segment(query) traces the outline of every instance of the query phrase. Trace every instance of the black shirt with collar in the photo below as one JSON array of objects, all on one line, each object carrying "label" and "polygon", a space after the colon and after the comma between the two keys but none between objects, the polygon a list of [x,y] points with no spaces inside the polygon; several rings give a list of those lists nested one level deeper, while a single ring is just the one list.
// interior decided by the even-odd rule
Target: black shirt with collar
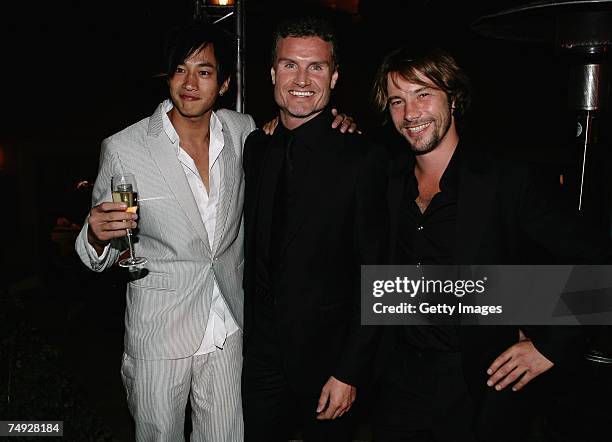
[{"label": "black shirt with collar", "polygon": [[458,173],[460,159],[457,151],[451,159],[440,180],[440,192],[434,195],[426,210],[422,213],[416,202],[419,192],[417,179],[414,174],[414,163],[410,164],[407,174],[406,187],[403,200],[400,209],[400,216],[404,225],[400,231],[397,257],[400,264],[443,265],[455,264],[455,261]]},{"label": "black shirt with collar", "polygon": [[[419,194],[418,183],[414,173],[414,161],[409,162],[405,171],[407,177],[400,208],[400,222],[396,257],[398,265],[451,265],[456,263],[457,201],[461,155],[458,145],[449,163],[440,180],[440,191],[434,196],[423,213],[415,201]],[[404,336],[408,344],[418,349],[451,352],[459,351],[459,341],[455,326],[411,326],[405,328]]]},{"label": "black shirt with collar", "polygon": [[[258,222],[271,225],[270,235],[256,237],[259,243],[258,250],[268,250],[260,242],[270,240],[270,255],[265,257],[262,253],[257,255],[257,276],[258,286],[269,290],[276,265],[280,248],[286,239],[288,225],[291,225],[297,215],[293,209],[297,200],[299,191],[307,178],[313,151],[321,139],[321,135],[329,132],[333,116],[327,107],[321,113],[305,123],[292,130],[288,129],[280,122],[273,135],[271,144],[270,155],[284,157],[281,161],[275,162],[281,166],[275,170],[267,171],[277,176],[274,209],[272,214],[259,213]],[[271,220],[261,219],[271,215]]]}]

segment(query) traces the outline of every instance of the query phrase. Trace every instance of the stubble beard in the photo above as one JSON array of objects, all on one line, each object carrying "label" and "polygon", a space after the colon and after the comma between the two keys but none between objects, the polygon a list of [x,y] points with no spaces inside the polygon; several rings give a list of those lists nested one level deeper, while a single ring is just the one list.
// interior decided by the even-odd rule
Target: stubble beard
[{"label": "stubble beard", "polygon": [[[433,151],[438,147],[440,143],[442,138],[447,134],[450,128],[451,124],[451,120],[450,116],[442,122],[444,125],[441,131],[438,127],[437,121],[434,120],[432,123],[434,127],[431,137],[422,144],[418,145],[413,144],[408,137],[404,137],[407,141],[411,149],[415,155],[423,155]],[[408,130],[406,124],[403,130]]]},{"label": "stubble beard", "polygon": [[440,142],[440,138],[437,131],[435,131],[430,138],[425,144],[419,145],[413,144],[408,138],[407,140],[412,150],[415,155],[421,155],[426,154],[434,150],[438,146]]}]

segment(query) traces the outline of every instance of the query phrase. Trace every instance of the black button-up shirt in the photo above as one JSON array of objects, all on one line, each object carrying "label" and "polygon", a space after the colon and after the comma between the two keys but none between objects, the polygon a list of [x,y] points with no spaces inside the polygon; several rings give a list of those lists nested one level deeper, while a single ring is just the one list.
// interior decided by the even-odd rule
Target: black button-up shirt
[{"label": "black button-up shirt", "polygon": [[[414,163],[410,163],[410,168],[406,171],[407,177],[400,210],[399,242],[397,252],[398,264],[443,265],[450,265],[455,263],[456,250],[457,196],[459,180],[459,164],[461,159],[457,148],[440,180],[440,192],[434,195],[426,210],[422,212],[415,201],[419,194],[418,183],[414,173]],[[459,340],[454,326],[412,326],[405,328],[405,337],[410,345],[417,348],[441,351],[459,351]]]},{"label": "black button-up shirt", "polygon": [[280,256],[284,244],[287,239],[288,226],[295,224],[297,215],[295,207],[300,192],[305,186],[309,186],[312,178],[309,174],[314,149],[320,141],[322,134],[328,132],[332,121],[332,113],[326,108],[320,114],[293,130],[289,130],[279,123],[270,142],[269,163],[277,164],[278,168],[265,167],[265,173],[273,176],[276,183],[275,188],[274,203],[271,212],[258,210],[255,260],[256,264],[256,285],[271,296],[270,290],[273,284],[274,275],[278,268]]},{"label": "black button-up shirt", "polygon": [[283,264],[281,257],[283,247],[287,240],[288,227],[296,223],[296,204],[304,187],[310,185],[313,150],[321,138],[321,134],[328,132],[333,118],[331,112],[326,108],[322,113],[291,131],[279,123],[270,142],[268,164],[274,164],[278,167],[266,167],[264,172],[271,175],[276,183],[274,187],[274,203],[270,213],[259,208],[257,218],[257,234],[255,240],[256,291],[264,302],[253,303],[258,320],[252,322],[250,333],[261,337],[259,343],[267,343],[257,348],[259,358],[270,358],[280,363],[280,352],[277,348],[281,334],[276,325],[275,299],[278,294],[274,292],[274,282]]}]

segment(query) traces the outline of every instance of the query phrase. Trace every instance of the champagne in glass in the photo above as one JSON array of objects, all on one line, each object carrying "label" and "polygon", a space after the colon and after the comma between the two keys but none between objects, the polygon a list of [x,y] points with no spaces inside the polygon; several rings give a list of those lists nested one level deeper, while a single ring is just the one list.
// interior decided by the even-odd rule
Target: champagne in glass
[{"label": "champagne in glass", "polygon": [[121,202],[126,203],[127,207],[126,211],[132,213],[136,213],[137,209],[137,192],[134,192],[131,184],[118,184],[116,187],[117,190],[112,192],[112,196],[113,202]]},{"label": "champagne in glass", "polygon": [[[138,204],[136,181],[133,174],[124,174],[120,175],[114,176],[111,179],[111,189],[113,202],[120,202],[125,203],[127,207],[126,211],[132,213],[136,213]],[[134,256],[134,249],[131,229],[126,229],[129,248],[130,257],[122,260],[118,263],[122,267],[131,267],[141,265],[147,262],[147,258]]]}]

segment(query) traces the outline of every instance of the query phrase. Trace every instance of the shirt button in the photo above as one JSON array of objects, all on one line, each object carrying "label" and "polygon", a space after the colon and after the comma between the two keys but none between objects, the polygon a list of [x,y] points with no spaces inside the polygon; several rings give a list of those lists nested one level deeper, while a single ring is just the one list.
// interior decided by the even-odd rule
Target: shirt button
[{"label": "shirt button", "polygon": [[422,231],[424,228],[425,227],[421,225],[419,226],[418,226],[416,230],[418,231]]}]

